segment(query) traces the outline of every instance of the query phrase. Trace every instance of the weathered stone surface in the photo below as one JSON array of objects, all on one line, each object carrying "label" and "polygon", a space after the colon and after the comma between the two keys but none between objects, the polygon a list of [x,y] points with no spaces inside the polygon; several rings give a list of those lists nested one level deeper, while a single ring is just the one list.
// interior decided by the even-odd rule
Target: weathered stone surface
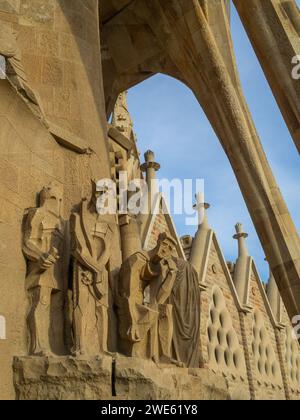
[{"label": "weathered stone surface", "polygon": [[68,263],[64,258],[65,250],[65,223],[61,216],[63,193],[62,185],[54,182],[44,187],[39,196],[40,207],[31,210],[26,214],[24,222],[24,229],[23,252],[28,262],[27,268],[26,287],[28,294],[30,305],[27,321],[30,336],[29,355],[48,355],[54,348],[57,354],[66,354],[64,343],[64,303],[67,287],[66,283],[65,268]]},{"label": "weathered stone surface", "polygon": [[14,372],[14,380],[17,399],[22,400],[100,400],[110,399],[112,394],[112,358],[104,356],[98,359],[90,359],[66,357],[56,358],[41,358],[31,357],[15,358],[13,366]]},{"label": "weathered stone surface", "polygon": [[[265,155],[242,92],[232,46],[227,6],[229,2],[224,0],[141,0],[134,2],[127,0],[0,0],[0,54],[6,68],[6,80],[0,80],[0,320],[0,399],[109,399],[118,397],[124,399],[226,399],[230,395],[232,399],[295,399],[300,397],[300,355],[298,342],[293,339],[290,318],[300,312],[300,246],[299,237]],[[87,211],[76,232],[81,238],[70,253],[70,215],[78,212],[80,203],[90,190],[90,180],[111,177],[118,183],[121,169],[128,171],[128,181],[141,177],[141,169],[146,170],[148,185],[159,167],[152,153],[146,153],[146,163],[141,167],[131,120],[123,91],[159,72],[180,80],[192,89],[213,127],[231,163],[273,273],[267,296],[252,259],[245,249],[244,233],[238,225],[239,258],[229,271],[215,234],[205,220],[191,244],[191,261],[187,262],[180,245],[177,251],[182,252],[183,267],[191,262],[195,267],[193,290],[186,301],[182,300],[176,312],[176,302],[156,301],[162,321],[154,331],[151,352],[146,342],[141,359],[117,357],[115,362],[109,357],[91,358],[106,350],[106,340],[109,351],[132,355],[122,349],[116,299],[138,297],[139,309],[149,308],[152,296],[136,282],[131,282],[128,295],[118,296],[122,263],[137,253],[154,249],[160,232],[168,231],[175,242],[179,243],[170,215],[159,214],[144,218],[140,230],[138,217],[116,214],[100,226]],[[300,20],[295,0],[234,0],[297,146],[299,146],[299,85],[290,76],[292,55],[299,53]],[[32,253],[22,252],[22,216],[38,209],[37,195],[42,187],[57,182],[64,190],[60,208],[33,223],[28,238],[45,264],[35,267],[35,278],[31,278]],[[65,284],[63,298],[59,287],[52,287],[47,281],[45,293],[31,293],[30,279],[36,285],[49,274],[50,254],[53,239],[50,231],[59,231],[56,221],[58,214],[66,223],[66,232],[63,236],[67,255],[61,280]],[[60,355],[71,354],[72,336],[69,305],[89,289],[77,309],[87,317],[83,330],[91,327],[85,358]],[[184,347],[198,354],[190,370],[171,365],[156,365],[158,350],[166,357],[160,363],[184,361],[185,358],[170,358],[170,345],[179,336],[180,324],[195,328],[195,337],[200,332],[200,338],[171,347],[178,355]],[[128,298],[132,325],[124,330],[131,340],[141,341],[136,326],[136,308]],[[85,268],[83,276],[76,279],[68,260],[71,256]],[[114,135],[107,136],[107,119],[120,93],[112,121]],[[195,314],[185,322],[173,323],[171,313],[182,313],[181,320],[186,320],[187,308]],[[167,285],[165,272],[158,270],[156,274],[162,290]],[[50,331],[57,331],[60,338],[54,347],[47,339]],[[181,284],[181,296],[190,289],[190,275]],[[42,352],[33,344],[37,335],[42,336]],[[114,234],[107,240],[107,228],[112,221]],[[56,357],[21,357],[30,354],[49,356],[49,349]],[[92,316],[86,313],[88,299],[92,299]],[[28,312],[30,316],[31,346],[28,341]],[[163,207],[164,198],[159,195],[157,208]],[[285,309],[279,297],[279,292],[284,299]]]},{"label": "weathered stone surface", "polygon": [[109,224],[104,215],[100,216],[97,211],[97,202],[98,196],[106,193],[105,188],[100,194],[95,181],[91,181],[91,191],[87,199],[82,200],[79,212],[72,214],[70,223],[71,225],[71,236],[73,264],[73,320],[74,342],[73,354],[96,356],[107,351],[108,335],[108,329],[109,273],[106,268],[111,258],[113,233],[113,226]]},{"label": "weathered stone surface", "polygon": [[127,358],[119,357],[116,360],[115,377],[115,386],[116,396],[123,399],[158,400],[225,400],[230,399],[228,388],[225,379],[221,376],[213,373],[207,369],[190,369],[166,366],[157,366],[153,362],[143,360],[136,358]]},{"label": "weathered stone surface", "polygon": [[58,358],[40,358],[26,357],[14,359],[14,377],[17,399],[22,400],[109,400],[115,398],[125,400],[139,399],[144,400],[225,400],[230,399],[227,383],[223,377],[213,373],[207,369],[184,369],[170,366],[158,367],[152,362],[134,358],[127,358],[119,356],[115,362],[115,367],[113,371],[113,359],[109,357],[103,357],[96,359],[64,357]]}]

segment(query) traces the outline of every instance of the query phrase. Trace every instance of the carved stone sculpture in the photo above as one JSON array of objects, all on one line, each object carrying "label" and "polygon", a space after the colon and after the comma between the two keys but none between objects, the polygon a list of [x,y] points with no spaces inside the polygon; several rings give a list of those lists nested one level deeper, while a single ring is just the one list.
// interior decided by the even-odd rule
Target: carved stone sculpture
[{"label": "carved stone sculpture", "polygon": [[180,364],[179,361],[172,358],[172,343],[174,331],[173,318],[173,307],[168,301],[173,289],[176,278],[178,272],[176,263],[172,257],[174,251],[175,245],[172,239],[163,234],[159,238],[158,243],[155,249],[148,254],[150,258],[144,273],[150,284],[150,306],[158,311],[158,317],[156,325],[153,332],[152,345],[152,357],[156,362]]},{"label": "carved stone sculpture", "polygon": [[133,122],[130,114],[128,110],[127,99],[127,92],[121,92],[118,96],[115,106],[114,112],[113,114],[112,125],[118,129],[126,138],[136,141],[135,136],[133,130]]},{"label": "carved stone sculpture", "polygon": [[[112,104],[119,92],[130,88],[157,73],[163,73],[183,82],[193,91],[214,129],[230,161],[259,237],[271,267],[273,274],[291,318],[300,313],[300,245],[299,236],[268,162],[247,106],[240,83],[231,37],[230,22],[228,18],[229,1],[189,0],[150,1],[140,0],[137,7],[128,2],[127,7],[108,0],[104,2],[115,5],[102,17],[101,44],[107,47],[102,58],[104,87],[108,115],[110,115]],[[297,145],[300,137],[299,81],[290,77],[293,69],[292,61],[299,52],[299,38],[298,33],[299,13],[294,0],[248,0],[234,0],[235,5],[248,33]],[[136,43],[137,33],[142,34]]]},{"label": "carved stone sculpture", "polygon": [[157,247],[147,255],[142,253],[137,253],[127,259],[123,265],[120,276],[119,300],[118,304],[119,308],[120,334],[123,345],[122,349],[127,355],[151,358],[156,362],[165,363],[173,363],[180,366],[185,365],[189,367],[199,367],[200,313],[200,292],[197,273],[189,262],[174,258],[175,242],[165,234],[159,236]]},{"label": "carved stone sculpture", "polygon": [[108,265],[112,250],[111,245],[113,232],[112,225],[106,221],[104,216],[97,213],[97,201],[101,193],[97,189],[96,184],[92,181],[92,195],[90,199],[81,202],[79,211],[71,215],[71,230],[73,265],[73,300],[74,308],[73,319],[74,341],[74,352],[77,356],[81,354],[95,356],[107,351],[108,325],[108,287],[109,278]]},{"label": "carved stone sculpture", "polygon": [[[200,291],[197,273],[190,263],[172,256],[172,251],[175,245],[164,233],[159,238],[157,247],[150,255],[150,267],[152,271],[158,273],[156,286],[152,285],[151,294],[159,307],[160,317],[158,325],[158,334],[160,346],[160,354],[165,357],[169,358],[172,363],[181,363],[189,367],[199,367],[200,314]],[[167,349],[166,343],[170,343],[170,335],[172,332],[171,349]],[[170,319],[170,313],[172,313],[172,323]]]},{"label": "carved stone sculpture", "polygon": [[65,231],[65,224],[61,216],[61,210],[63,195],[63,191],[61,186],[55,182],[53,182],[43,189],[40,194],[40,207],[30,210],[25,221],[23,251],[28,261],[28,273],[26,279],[26,288],[28,292],[30,300],[30,310],[27,318],[30,335],[30,354],[37,355],[46,355],[52,352],[49,339],[50,333],[51,311],[51,305],[54,294],[60,294],[59,298],[61,302],[61,310],[63,305],[63,298],[62,293],[64,289],[64,258],[65,247],[64,243]]},{"label": "carved stone sculpture", "polygon": [[151,337],[148,341],[148,335],[152,327],[156,324],[158,316],[158,312],[145,303],[145,291],[148,285],[148,281],[144,277],[144,272],[148,262],[148,257],[146,253],[141,252],[137,252],[126,260],[123,264],[121,269],[117,303],[118,307],[120,341],[120,350],[128,356],[141,357],[151,357],[151,353],[148,348],[151,347]]},{"label": "carved stone sculpture", "polygon": [[22,54],[17,42],[17,34],[10,26],[1,23],[0,30],[0,54],[7,60],[6,75],[9,81],[12,85],[22,96],[26,101],[34,113],[46,123],[43,109],[37,93],[33,91],[28,82],[22,59]]}]

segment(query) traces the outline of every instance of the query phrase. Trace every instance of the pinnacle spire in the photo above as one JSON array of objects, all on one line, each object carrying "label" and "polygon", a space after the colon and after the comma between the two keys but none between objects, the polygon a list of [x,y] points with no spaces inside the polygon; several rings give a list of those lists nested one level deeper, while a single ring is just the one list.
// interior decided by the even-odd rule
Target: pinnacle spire
[{"label": "pinnacle spire", "polygon": [[116,128],[126,137],[131,140],[135,138],[133,131],[133,122],[130,114],[128,109],[127,98],[127,91],[120,93],[118,97],[114,108],[112,120],[112,125]]},{"label": "pinnacle spire", "polygon": [[238,241],[238,257],[236,263],[233,278],[237,293],[240,299],[242,305],[248,303],[246,302],[247,296],[248,278],[249,268],[249,264],[251,260],[247,247],[246,243],[246,239],[248,236],[248,234],[244,232],[243,226],[241,223],[237,223],[235,227],[237,233],[232,237]]},{"label": "pinnacle spire", "polygon": [[239,253],[239,257],[245,256],[249,256],[249,254],[246,243],[246,239],[249,235],[248,234],[244,232],[243,226],[241,223],[237,223],[235,227],[236,231],[236,234],[232,237],[237,240],[238,240]]},{"label": "pinnacle spire", "polygon": [[212,231],[209,225],[206,210],[210,207],[208,203],[204,203],[204,198],[203,193],[197,193],[196,198],[196,204],[194,207],[198,212],[198,225],[199,223],[198,230],[192,243],[192,246],[190,254],[190,262],[194,267],[198,274],[200,282],[204,281],[203,280],[203,276],[206,259],[207,249],[209,243],[209,239],[212,235]]},{"label": "pinnacle spire", "polygon": [[194,209],[198,211],[198,222],[199,228],[204,229],[210,229],[209,221],[208,220],[207,211],[210,207],[210,204],[204,202],[204,197],[203,193],[197,193],[196,196],[196,204],[194,205]]},{"label": "pinnacle spire", "polygon": [[269,278],[266,290],[267,296],[272,310],[275,317],[276,321],[280,321],[281,315],[281,303],[280,294],[273,274],[271,270],[271,267],[269,267],[270,271],[269,274]]},{"label": "pinnacle spire", "polygon": [[145,163],[141,165],[141,171],[146,173],[146,180],[148,187],[148,213],[150,214],[153,209],[154,204],[158,193],[159,192],[158,187],[156,172],[160,170],[160,164],[155,161],[155,155],[153,151],[149,150],[144,155],[145,159]]}]

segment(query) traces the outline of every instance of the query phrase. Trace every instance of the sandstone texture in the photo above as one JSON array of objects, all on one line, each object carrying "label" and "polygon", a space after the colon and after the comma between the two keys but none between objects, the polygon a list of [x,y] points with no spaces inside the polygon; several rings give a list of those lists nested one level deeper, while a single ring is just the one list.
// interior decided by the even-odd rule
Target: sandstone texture
[{"label": "sandstone texture", "polygon": [[168,366],[158,367],[152,362],[138,359],[118,357],[114,360],[108,357],[91,360],[74,358],[37,358],[28,357],[14,359],[14,374],[17,399],[22,400],[109,400],[113,399],[134,400],[226,400],[230,397],[225,379],[218,375],[214,374],[207,369],[197,369],[191,370]]},{"label": "sandstone texture", "polygon": [[[0,399],[43,400],[158,399],[162,400],[207,399],[300,399],[300,349],[291,320],[300,313],[300,242],[298,233],[266,156],[243,93],[233,48],[230,21],[230,1],[226,0],[0,0],[0,260]],[[195,207],[200,219],[194,235],[179,237],[165,197],[159,190],[157,179],[160,166],[153,151],[147,150],[142,160],[126,95],[127,90],[158,73],[174,77],[191,89],[211,124],[230,162],[270,267],[268,286],[264,284],[247,247],[247,235],[241,223],[236,224],[237,259],[226,261],[217,236],[209,222],[209,206],[197,190]],[[293,68],[300,56],[300,12],[294,0],[233,0],[297,148],[300,140],[300,85]],[[137,211],[131,204],[135,182],[139,185],[141,208]],[[106,211],[113,196],[113,207]],[[189,165],[182,159],[177,165]]]}]

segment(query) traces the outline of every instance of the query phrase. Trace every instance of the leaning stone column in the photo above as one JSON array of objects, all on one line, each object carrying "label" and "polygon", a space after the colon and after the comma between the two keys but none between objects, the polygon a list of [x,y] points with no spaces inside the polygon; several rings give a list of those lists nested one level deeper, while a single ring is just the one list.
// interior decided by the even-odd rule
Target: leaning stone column
[{"label": "leaning stone column", "polygon": [[152,215],[154,211],[154,207],[158,196],[159,191],[158,186],[156,174],[160,169],[161,167],[159,163],[155,162],[155,153],[149,150],[144,155],[145,159],[145,163],[141,165],[141,171],[146,173],[146,183],[148,188],[147,190],[148,196],[144,204],[144,208],[143,208],[139,218],[141,231],[141,236],[144,242],[147,232],[148,224]]},{"label": "leaning stone column", "polygon": [[197,203],[194,207],[198,210],[199,224],[198,230],[193,241],[192,247],[190,255],[190,261],[198,273],[200,282],[204,282],[203,281],[202,275],[204,271],[204,265],[206,261],[204,259],[205,252],[207,248],[212,237],[213,232],[209,224],[207,215],[207,211],[210,207],[210,205],[203,202],[203,198],[202,194],[196,194]]},{"label": "leaning stone column", "polygon": [[277,285],[274,277],[270,269],[270,274],[269,279],[266,290],[267,296],[273,313],[276,321],[279,323],[281,322],[281,300]]},{"label": "leaning stone column", "polygon": [[153,210],[153,206],[158,193],[158,187],[157,182],[156,173],[160,168],[160,164],[156,162],[155,161],[155,153],[149,150],[145,153],[145,163],[141,166],[141,170],[146,173],[146,180],[148,188],[148,207],[149,213],[150,215]]}]

